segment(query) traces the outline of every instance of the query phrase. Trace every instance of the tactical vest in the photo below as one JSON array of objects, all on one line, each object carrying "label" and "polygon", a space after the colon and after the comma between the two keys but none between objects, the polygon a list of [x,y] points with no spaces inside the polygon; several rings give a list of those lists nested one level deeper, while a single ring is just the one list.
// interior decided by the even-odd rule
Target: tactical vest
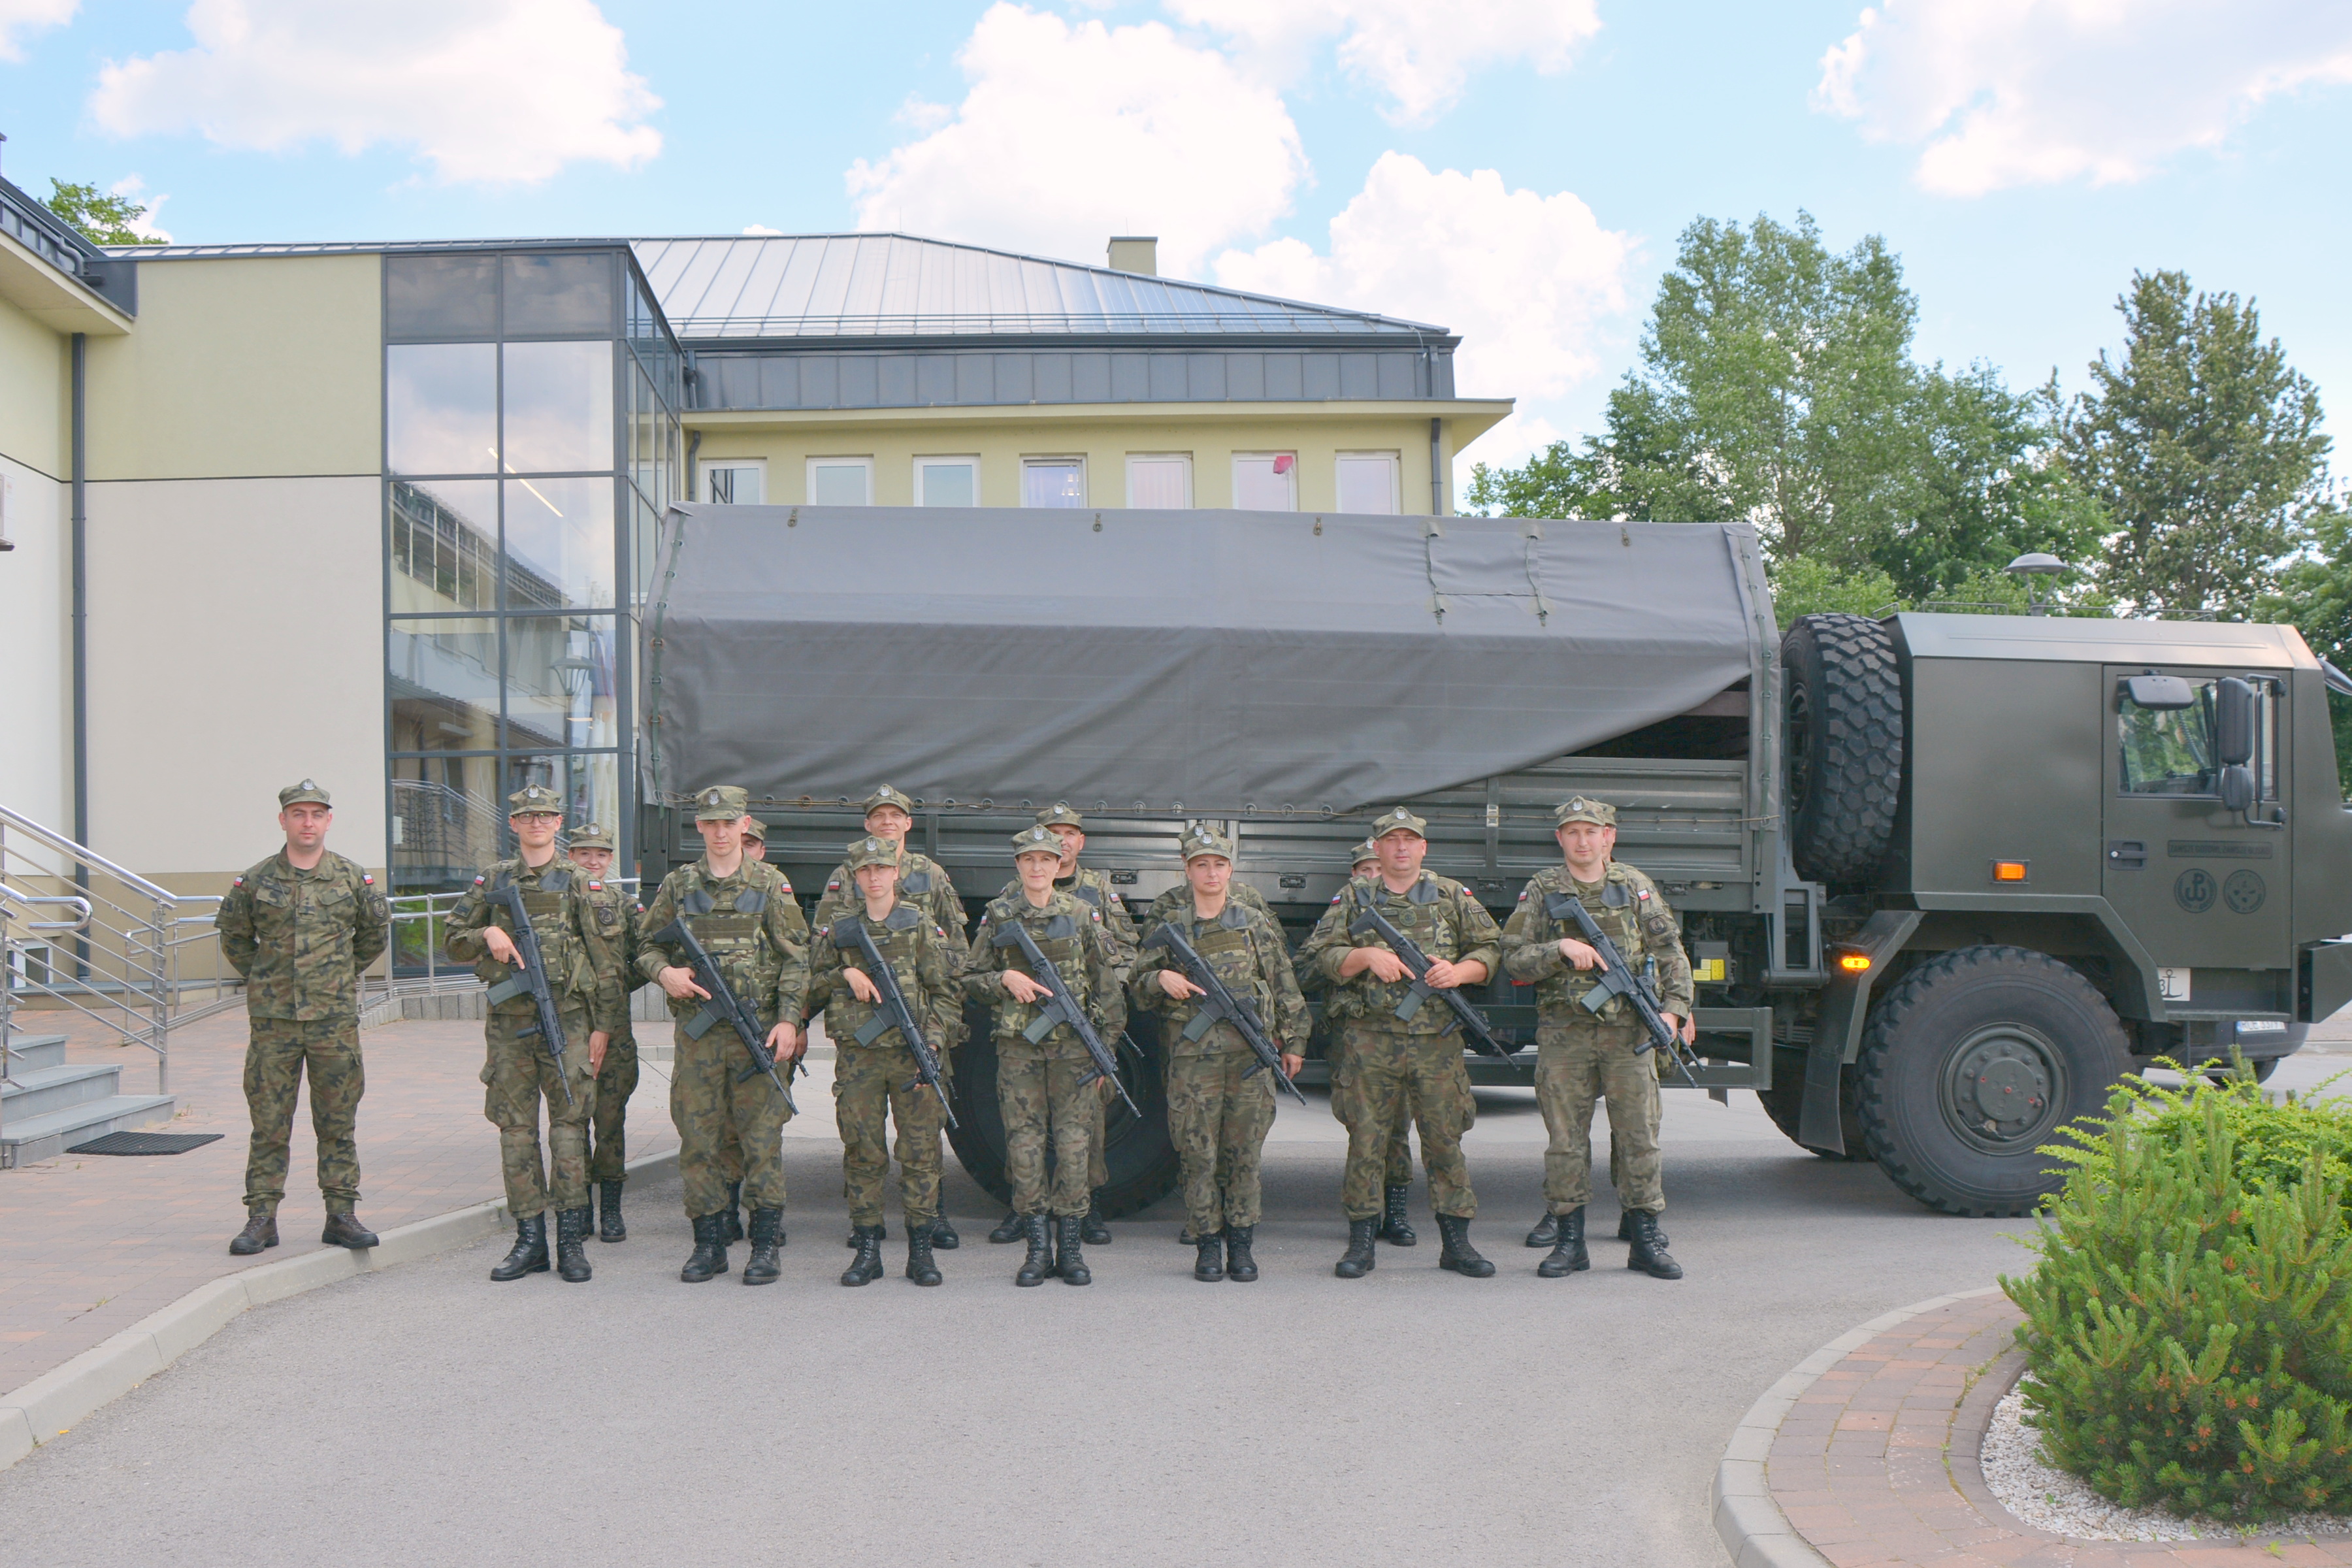
[{"label": "tactical vest", "polygon": [[[1178,922],[1193,948],[1237,1000],[1255,1005],[1262,1023],[1271,1026],[1270,1005],[1255,961],[1249,912],[1242,906],[1231,900],[1216,919],[1202,924],[1186,906]],[[1245,1043],[1230,1025],[1221,1023],[1202,1036],[1200,1049],[1247,1049]],[[1182,1028],[1189,1026],[1198,1011],[1197,998],[1178,1003],[1171,1017],[1178,1027],[1167,1036],[1172,1054],[1184,1050]]]},{"label": "tactical vest", "polygon": [[[1376,909],[1431,960],[1454,961],[1462,951],[1447,908],[1459,896],[1447,891],[1426,871],[1403,895],[1392,894],[1375,878],[1351,882],[1342,895],[1349,926],[1366,910]],[[1381,982],[1367,969],[1336,989],[1329,1010],[1341,1016],[1359,1016],[1376,1026],[1415,1032],[1439,1032],[1449,1016],[1444,1007],[1423,1007],[1409,1021],[1396,1019],[1393,1010],[1408,997],[1412,981]],[[1378,936],[1350,937],[1352,945],[1385,947]]]},{"label": "tactical vest", "polygon": [[[926,996],[919,980],[919,945],[927,917],[902,901],[895,905],[873,937],[919,1026],[928,1028]],[[838,1046],[874,1045],[883,1049],[905,1046],[895,1033],[881,1035],[870,1042],[856,1038],[858,1030],[881,1011],[878,1005],[859,1000],[845,983],[835,987],[826,1001],[827,1036]],[[866,959],[854,938],[834,939],[833,931],[847,922],[866,921],[862,910],[845,916],[825,933],[838,950],[845,967],[866,967]],[[932,1039],[929,1043],[936,1049],[941,1042]]]},{"label": "tactical vest", "polygon": [[[1652,947],[1643,929],[1643,890],[1618,876],[1605,876],[1596,900],[1583,900],[1596,924],[1608,935],[1622,954],[1638,969]],[[1542,888],[1542,912],[1548,921],[1549,941],[1570,936],[1581,940],[1581,931],[1570,910],[1580,896],[1568,872],[1556,874],[1564,888]],[[1598,974],[1569,968],[1538,986],[1538,1003],[1575,1004],[1598,984]],[[1622,1022],[1635,1017],[1634,1010],[1621,997],[1612,997],[1593,1017],[1605,1022]],[[1580,1008],[1573,1016],[1586,1016]]]},{"label": "tactical vest", "polygon": [[[585,879],[565,867],[554,866],[540,876],[538,888],[521,888],[521,902],[537,940],[560,1005],[566,991],[588,991],[593,984],[591,961],[564,918],[567,898],[584,888]],[[488,1002],[495,1007],[527,1000],[529,988],[517,971],[487,957],[478,966],[478,974],[493,984]],[[493,892],[519,880],[514,861],[499,865],[486,890]],[[491,910],[492,921],[505,929],[511,916],[503,907]]]}]

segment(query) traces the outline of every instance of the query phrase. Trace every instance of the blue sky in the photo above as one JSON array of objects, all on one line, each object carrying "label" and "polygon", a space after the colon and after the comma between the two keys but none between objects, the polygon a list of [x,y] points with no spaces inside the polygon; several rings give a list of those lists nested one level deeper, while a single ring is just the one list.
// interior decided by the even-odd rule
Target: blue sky
[{"label": "blue sky", "polygon": [[1464,332],[1463,390],[1521,399],[1521,416],[1472,451],[1496,460],[1594,425],[1687,222],[1811,211],[1839,247],[1875,231],[1899,252],[1921,304],[1921,357],[1996,363],[2013,384],[2082,385],[2084,363],[2119,336],[2112,304],[2134,268],[2185,268],[2199,285],[2257,296],[2266,324],[2329,401],[2352,395],[2352,327],[2336,279],[2352,228],[2344,164],[2352,142],[2352,6],[2274,0],[1932,0],[1632,3],[1612,0],[1188,0],[827,7],[576,0],[415,0],[397,10],[300,0],[75,5],[73,0],[0,0],[0,120],[8,176],[39,194],[51,174],[160,195],[159,226],[181,242],[843,230],[885,226],[1096,262],[1109,232],[1159,233],[1168,271],[1444,323]]}]

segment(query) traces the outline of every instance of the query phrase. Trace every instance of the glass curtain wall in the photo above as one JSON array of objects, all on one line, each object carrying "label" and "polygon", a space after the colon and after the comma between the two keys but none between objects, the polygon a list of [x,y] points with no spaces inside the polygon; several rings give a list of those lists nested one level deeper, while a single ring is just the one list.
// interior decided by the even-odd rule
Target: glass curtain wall
[{"label": "glass curtain wall", "polygon": [[410,895],[464,888],[487,863],[512,852],[504,796],[534,783],[563,797],[569,825],[593,821],[618,834],[623,867],[635,865],[633,656],[656,524],[677,483],[681,356],[625,248],[573,247],[387,254],[384,259],[387,713],[393,892]]}]

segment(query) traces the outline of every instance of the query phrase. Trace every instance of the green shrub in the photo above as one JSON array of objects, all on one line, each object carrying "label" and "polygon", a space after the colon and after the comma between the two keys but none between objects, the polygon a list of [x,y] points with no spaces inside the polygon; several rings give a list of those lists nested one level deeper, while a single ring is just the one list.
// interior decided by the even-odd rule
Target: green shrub
[{"label": "green shrub", "polygon": [[[2287,1184],[2301,1179],[2314,1153],[2320,1155],[2339,1190],[2352,1190],[2352,1100],[2294,1098],[2274,1105],[2242,1062],[2239,1070],[2216,1086],[2190,1073],[2189,1089],[2173,1089],[2127,1078],[2119,1088],[2133,1097],[2132,1112],[2153,1138],[2179,1140],[2192,1122],[2200,1121],[2209,1105],[2217,1103],[2232,1136],[2233,1171],[2244,1185]],[[2113,1162],[2105,1121],[2059,1129],[2066,1142],[2040,1151],[2083,1170],[2101,1184],[2112,1180]]]},{"label": "green shrub", "polygon": [[[2041,1256],[2033,1273],[2000,1283],[2026,1315],[2018,1338],[2028,1352],[2027,1416],[2048,1459],[2120,1503],[2256,1521],[2289,1510],[2336,1510],[2352,1504],[2352,1235],[2345,1227],[2343,1161],[2324,1148],[2331,1131],[2284,1131],[2262,1116],[2242,1087],[2214,1088],[2194,1079],[2186,1092],[2119,1086],[2098,1129],[2076,1136],[2067,1181],[2030,1244]],[[2270,1170],[2290,1147],[2307,1150],[2294,1180],[2247,1182],[2249,1166]],[[2271,1140],[2258,1152],[2241,1150],[2237,1124],[2252,1125]],[[2284,1112],[2341,1127],[2334,1110],[2289,1105]]]}]

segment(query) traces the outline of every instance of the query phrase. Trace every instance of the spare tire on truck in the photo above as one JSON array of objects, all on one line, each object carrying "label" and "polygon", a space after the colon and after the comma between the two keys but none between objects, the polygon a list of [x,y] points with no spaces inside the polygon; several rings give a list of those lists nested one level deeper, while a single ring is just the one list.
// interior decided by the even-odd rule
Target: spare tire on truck
[{"label": "spare tire on truck", "polygon": [[1843,613],[1799,616],[1782,640],[1786,812],[1792,858],[1800,877],[1834,886],[1864,883],[1886,856],[1895,823],[1904,752],[1904,714],[1898,667],[1889,628],[1872,618]]}]

